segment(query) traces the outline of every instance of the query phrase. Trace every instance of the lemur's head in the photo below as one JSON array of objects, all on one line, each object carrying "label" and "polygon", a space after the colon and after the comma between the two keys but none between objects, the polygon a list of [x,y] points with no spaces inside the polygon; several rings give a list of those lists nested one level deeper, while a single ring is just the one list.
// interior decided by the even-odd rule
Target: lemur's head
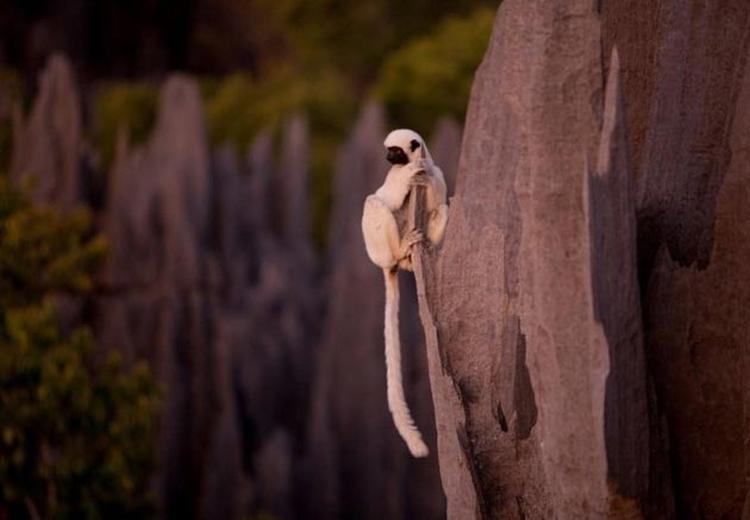
[{"label": "lemur's head", "polygon": [[417,159],[422,156],[422,150],[419,149],[425,146],[424,141],[420,135],[413,131],[408,129],[398,129],[389,133],[384,142],[387,152],[386,158],[391,164],[398,165],[404,165]]}]

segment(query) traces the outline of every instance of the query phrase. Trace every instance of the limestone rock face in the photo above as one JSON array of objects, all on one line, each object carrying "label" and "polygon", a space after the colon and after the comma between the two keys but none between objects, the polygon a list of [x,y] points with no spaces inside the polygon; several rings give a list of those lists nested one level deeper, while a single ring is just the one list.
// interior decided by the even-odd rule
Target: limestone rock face
[{"label": "limestone rock face", "polygon": [[[467,120],[459,172],[445,242],[430,290],[444,363],[457,388],[464,415],[452,433],[458,441],[444,444],[463,452],[445,455],[454,459],[466,459],[464,480],[473,482],[477,499],[474,504],[448,493],[448,513],[450,518],[491,517],[582,517],[606,513],[608,500],[606,453],[603,436],[604,390],[609,360],[601,326],[594,318],[590,281],[590,232],[584,218],[584,184],[587,180],[587,165],[594,162],[601,109],[590,102],[601,99],[599,21],[589,2],[575,2],[545,10],[541,3],[506,1],[500,9],[489,48],[475,79]],[[555,50],[565,48],[567,61],[559,62]],[[559,85],[568,87],[560,96]]]},{"label": "limestone rock face", "polygon": [[458,177],[443,250],[426,256],[424,285],[438,334],[428,348],[438,363],[429,363],[439,436],[441,474],[449,518],[612,518],[741,517],[748,490],[746,357],[750,328],[742,314],[750,302],[747,286],[747,203],[749,175],[746,162],[748,18],[750,6],[740,1],[686,6],[678,2],[546,2],[505,0],[499,9],[489,47],[476,76],[466,122]]},{"label": "limestone rock face", "polygon": [[48,62],[40,77],[39,90],[28,121],[22,122],[14,131],[14,150],[11,167],[11,175],[15,180],[31,182],[33,200],[67,209],[80,202],[82,193],[82,128],[81,105],[71,65],[63,55],[54,55]]},{"label": "limestone rock face", "polygon": [[448,195],[450,196],[454,193],[455,179],[457,174],[459,158],[461,147],[462,130],[460,125],[452,118],[446,117],[439,120],[433,132],[429,141],[429,148],[435,162],[439,165],[443,172],[448,189]]},{"label": "limestone rock face", "polygon": [[750,5],[741,1],[721,2],[713,1],[687,6],[680,2],[669,1],[660,3],[638,2],[626,11],[618,2],[605,2],[602,14],[606,29],[605,45],[618,45],[622,59],[628,126],[633,128],[629,142],[637,187],[638,244],[647,351],[660,409],[667,427],[678,517],[740,518],[748,491],[748,426],[747,361],[750,327],[740,315],[750,302],[747,280],[747,209],[748,171],[746,163],[749,99],[747,69]]}]

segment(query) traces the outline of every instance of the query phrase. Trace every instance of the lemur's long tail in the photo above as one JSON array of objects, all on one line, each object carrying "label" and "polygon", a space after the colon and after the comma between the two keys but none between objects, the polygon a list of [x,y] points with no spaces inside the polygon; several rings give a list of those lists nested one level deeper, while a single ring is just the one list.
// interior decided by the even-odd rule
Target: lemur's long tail
[{"label": "lemur's long tail", "polygon": [[385,354],[387,378],[387,396],[388,406],[393,418],[397,430],[414,457],[424,457],[428,455],[429,451],[415,425],[405,400],[402,380],[401,361],[401,352],[399,334],[399,288],[396,270],[384,269],[386,291],[385,320],[384,332],[385,338]]}]

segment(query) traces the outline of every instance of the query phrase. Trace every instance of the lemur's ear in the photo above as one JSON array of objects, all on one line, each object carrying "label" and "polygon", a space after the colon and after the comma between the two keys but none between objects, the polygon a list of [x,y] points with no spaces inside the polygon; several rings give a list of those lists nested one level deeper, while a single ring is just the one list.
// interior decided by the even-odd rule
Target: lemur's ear
[{"label": "lemur's ear", "polygon": [[410,144],[410,148],[412,152],[419,148],[420,144],[416,139],[412,139]]}]

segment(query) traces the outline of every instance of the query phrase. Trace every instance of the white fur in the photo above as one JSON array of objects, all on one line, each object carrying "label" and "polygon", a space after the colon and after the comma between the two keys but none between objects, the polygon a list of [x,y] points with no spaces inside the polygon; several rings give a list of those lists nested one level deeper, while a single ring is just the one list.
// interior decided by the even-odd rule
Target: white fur
[{"label": "white fur", "polygon": [[[421,181],[426,187],[426,209],[428,213],[427,237],[432,244],[439,244],[442,240],[447,220],[446,187],[442,171],[434,163],[421,136],[412,130],[400,129],[389,133],[384,142],[385,148],[399,146],[411,161],[405,165],[392,165],[382,186],[365,200],[362,222],[362,228],[368,257],[383,270],[386,286],[385,322],[384,330],[388,405],[397,429],[414,457],[425,457],[429,451],[414,423],[404,397],[401,369],[401,354],[398,327],[399,297],[397,267],[410,268],[411,246],[422,239],[421,233],[410,229],[404,236],[400,236],[395,213],[404,211],[404,201],[416,180],[415,175],[423,170],[427,176]],[[418,148],[411,150],[412,139],[420,143]]]},{"label": "white fur", "polygon": [[400,339],[398,328],[399,292],[397,272],[384,270],[386,290],[385,318],[384,323],[387,394],[388,407],[392,415],[397,430],[407,445],[409,450],[414,457],[424,457],[429,454],[429,450],[415,425],[405,400],[402,379]]}]

